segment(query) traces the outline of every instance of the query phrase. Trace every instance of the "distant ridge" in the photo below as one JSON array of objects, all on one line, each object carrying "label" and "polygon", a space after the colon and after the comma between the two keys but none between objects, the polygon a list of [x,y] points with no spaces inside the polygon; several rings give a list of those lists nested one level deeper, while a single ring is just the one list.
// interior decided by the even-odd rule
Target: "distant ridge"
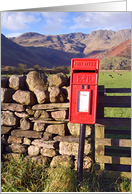
[{"label": "distant ridge", "polygon": [[[59,35],[43,35],[38,33],[32,32],[25,33],[17,37],[7,38],[3,35],[1,36],[2,54],[2,65],[16,66],[20,63],[27,63],[28,67],[32,67],[37,64],[43,67],[48,67],[50,68],[54,66],[70,66],[71,58],[75,57],[84,58],[99,57],[103,59],[109,56],[115,55],[111,53],[117,52],[116,56],[123,56],[126,51],[127,53],[126,57],[130,59],[131,55],[131,29],[123,29],[116,32],[111,30],[102,30],[94,31],[89,34],[85,34],[80,32],[76,33],[63,34]],[[123,45],[127,45],[125,46],[122,48]],[[116,49],[115,51],[112,49]]]}]

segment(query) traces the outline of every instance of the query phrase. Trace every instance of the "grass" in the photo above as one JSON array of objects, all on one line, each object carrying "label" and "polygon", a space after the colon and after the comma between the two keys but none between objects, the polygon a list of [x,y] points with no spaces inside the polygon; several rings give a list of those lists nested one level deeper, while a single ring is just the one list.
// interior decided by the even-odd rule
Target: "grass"
[{"label": "grass", "polygon": [[80,185],[80,189],[78,191],[77,182],[77,173],[74,169],[66,168],[61,166],[57,168],[52,169],[52,168],[48,166],[44,168],[45,167],[32,163],[31,161],[27,161],[25,162],[22,158],[18,160],[2,161],[1,166],[1,192],[79,192],[130,192],[131,190],[131,182],[130,180],[125,178],[121,178],[113,179],[100,177],[100,176],[90,172],[85,172],[84,170],[83,176],[83,180]]},{"label": "grass", "polygon": [[[114,72],[109,70],[107,71],[103,71],[105,72],[101,71],[99,72],[99,76],[98,85],[104,85],[106,89],[107,88],[131,88],[131,71],[116,71]],[[111,78],[109,75],[109,74],[113,76]]]},{"label": "grass", "polygon": [[[116,71],[114,72],[109,70],[107,71],[100,71],[99,74],[99,78],[98,85],[104,85],[105,88],[131,88],[131,71]],[[107,117],[114,117],[127,118],[131,118],[131,108],[119,108],[105,107],[104,112],[104,116]],[[116,96],[129,96],[132,94],[130,93],[107,93],[107,95]],[[113,78],[110,77],[109,74],[112,75]]]}]

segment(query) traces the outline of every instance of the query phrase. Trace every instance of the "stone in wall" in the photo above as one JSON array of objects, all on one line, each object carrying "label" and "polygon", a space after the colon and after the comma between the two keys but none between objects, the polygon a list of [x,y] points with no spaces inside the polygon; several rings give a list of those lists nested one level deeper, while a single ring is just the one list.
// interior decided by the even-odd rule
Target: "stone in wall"
[{"label": "stone in wall", "polygon": [[43,156],[53,157],[57,155],[56,150],[51,148],[50,149],[46,148],[42,148],[41,147],[40,152]]},{"label": "stone in wall", "polygon": [[35,89],[34,92],[36,96],[37,100],[38,103],[41,104],[48,102],[49,102],[49,92],[46,90],[39,89]]},{"label": "stone in wall", "polygon": [[46,156],[38,155],[39,156],[35,156],[31,157],[31,161],[40,165],[43,165],[43,167],[47,166],[51,161],[51,159],[50,158]]},{"label": "stone in wall", "polygon": [[62,136],[65,136],[67,132],[67,129],[66,124],[57,124],[55,125],[48,125],[46,129],[46,133],[47,132],[55,134]]},{"label": "stone in wall", "polygon": [[[66,135],[68,136],[56,136],[53,138],[55,141],[59,141],[60,143],[60,141],[65,142],[72,142],[79,143],[79,137],[77,137],[70,135]],[[92,139],[93,138],[89,138],[86,140],[85,138],[86,143],[91,143]]]},{"label": "stone in wall", "polygon": [[23,130],[28,130],[32,129],[33,125],[33,123],[27,118],[22,118],[20,121],[20,128]]},{"label": "stone in wall", "polygon": [[68,79],[67,75],[63,73],[58,73],[52,76],[49,76],[48,78],[49,86],[52,87],[54,86],[61,87],[65,85]]},{"label": "stone in wall", "polygon": [[66,97],[63,93],[61,88],[54,86],[56,87],[53,87],[51,91],[49,96],[50,98],[50,102],[56,103],[61,102],[65,102],[66,101]]},{"label": "stone in wall", "polygon": [[67,103],[54,103],[40,104],[42,105],[38,104],[34,105],[32,108],[32,110],[39,110],[37,109],[41,110],[43,109],[44,110],[50,110],[48,111],[53,110],[67,110],[69,107],[69,102]]},{"label": "stone in wall", "polygon": [[69,102],[70,99],[70,86],[66,86],[68,87],[65,86],[61,88],[63,89],[62,90],[66,97]]},{"label": "stone in wall", "polygon": [[28,118],[30,116],[25,112],[20,112],[22,113],[18,112],[14,112],[15,115],[20,118]]},{"label": "stone in wall", "polygon": [[35,122],[34,125],[33,130],[36,131],[44,131],[46,127],[46,124],[44,123],[39,122]]},{"label": "stone in wall", "polygon": [[[74,136],[79,137],[80,133],[80,124],[76,123],[68,123],[68,128],[70,132],[70,134]],[[85,138],[92,134],[93,130],[93,126],[91,125],[86,125],[86,127]]]},{"label": "stone in wall", "polygon": [[27,89],[26,84],[26,76],[14,75],[12,75],[9,79],[9,87],[14,89],[15,90],[21,89],[22,90],[26,90]]},{"label": "stone in wall", "polygon": [[44,123],[48,125],[53,124],[62,124],[67,122],[68,120],[65,119],[64,121],[56,121],[51,118],[46,119],[40,118],[36,118],[36,119],[33,117],[28,118],[32,121],[30,122],[39,122]]},{"label": "stone in wall", "polygon": [[27,112],[29,116],[33,116],[35,112],[35,111],[30,108],[26,108],[26,112]]},{"label": "stone in wall", "polygon": [[14,93],[16,91],[10,88],[1,88],[1,103],[13,102],[11,101],[13,101],[12,96]]},{"label": "stone in wall", "polygon": [[12,98],[13,96],[13,100],[21,104],[26,105],[34,105],[36,102],[36,98],[34,93],[30,91],[17,90],[13,95]]},{"label": "stone in wall", "polygon": [[9,111],[1,111],[1,125],[10,126],[18,126],[19,124],[19,118],[16,116],[15,116],[13,112]]},{"label": "stone in wall", "polygon": [[8,134],[11,132],[12,128],[13,127],[7,126],[1,126],[1,135]]},{"label": "stone in wall", "polygon": [[41,73],[36,71],[32,71],[28,73],[27,76],[26,81],[28,85],[30,91],[34,92],[36,88],[37,89],[46,90],[48,89],[48,83],[47,76],[43,73]]},{"label": "stone in wall", "polygon": [[68,111],[64,110],[59,110],[61,111],[55,111],[51,112],[51,115],[53,119],[58,120],[63,120],[68,118]]},{"label": "stone in wall", "polygon": [[30,139],[25,137],[24,139],[23,137],[23,144],[28,145],[32,144],[31,143],[31,140]]},{"label": "stone in wall", "polygon": [[23,154],[27,152],[27,146],[22,144],[13,144],[5,146],[5,150],[8,152],[12,152],[19,153]]},{"label": "stone in wall", "polygon": [[37,138],[42,138],[43,132],[39,132],[31,130],[26,130],[28,131],[18,129],[14,129],[11,133],[12,136],[21,137],[32,138],[36,139]]},{"label": "stone in wall", "polygon": [[50,164],[51,167],[64,166],[67,168],[73,168],[74,166],[74,162],[72,157],[67,155],[60,155],[53,157],[53,158]]},{"label": "stone in wall", "polygon": [[23,138],[19,137],[11,136],[10,135],[7,141],[9,143],[13,143],[22,144],[23,142]]},{"label": "stone in wall", "polygon": [[8,88],[9,86],[9,77],[5,76],[1,76],[1,87],[4,88]]},{"label": "stone in wall", "polygon": [[[92,158],[88,156],[85,156],[83,159],[83,169],[88,170],[86,171],[90,171],[92,167],[93,163],[94,163]],[[75,170],[77,170],[77,166],[78,160],[77,158],[75,161]]]},{"label": "stone in wall", "polygon": [[9,110],[15,112],[13,111],[21,112],[25,111],[25,105],[20,104],[16,103],[2,103],[1,106],[1,110]]},{"label": "stone in wall", "polygon": [[46,120],[47,119],[51,116],[50,115],[47,111],[43,110],[36,110],[34,114],[34,118],[42,118]]},{"label": "stone in wall", "polygon": [[48,87],[48,92],[50,93],[53,87]]},{"label": "stone in wall", "polygon": [[[62,155],[73,155],[77,157],[78,155],[78,153],[79,143],[71,142],[60,142],[59,147],[59,153]],[[92,152],[91,144],[89,144],[85,142],[84,150],[84,154],[87,155]]]},{"label": "stone in wall", "polygon": [[44,132],[43,134],[43,138],[41,138],[45,141],[53,140],[53,134],[52,133]]},{"label": "stone in wall", "polygon": [[32,144],[36,146],[45,148],[50,149],[50,148],[54,149],[58,149],[59,147],[58,142],[53,140],[51,141],[45,141],[42,139],[34,139],[36,140],[32,141]]},{"label": "stone in wall", "polygon": [[40,151],[40,148],[38,146],[30,145],[28,148],[28,154],[31,156],[35,156],[39,155]]}]

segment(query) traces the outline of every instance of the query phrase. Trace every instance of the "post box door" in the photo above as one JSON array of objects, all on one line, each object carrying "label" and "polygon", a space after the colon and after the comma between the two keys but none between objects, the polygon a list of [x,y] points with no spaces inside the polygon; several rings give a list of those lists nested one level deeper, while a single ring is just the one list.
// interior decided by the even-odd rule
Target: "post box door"
[{"label": "post box door", "polygon": [[[81,85],[72,85],[72,90],[74,95],[72,95],[71,102],[72,103],[69,116],[69,121],[75,123],[93,124],[95,123],[96,117],[96,100],[97,96],[96,89],[97,91],[97,86],[86,86],[90,89],[84,89],[83,91]],[[82,94],[87,94],[84,96],[80,94]]]}]

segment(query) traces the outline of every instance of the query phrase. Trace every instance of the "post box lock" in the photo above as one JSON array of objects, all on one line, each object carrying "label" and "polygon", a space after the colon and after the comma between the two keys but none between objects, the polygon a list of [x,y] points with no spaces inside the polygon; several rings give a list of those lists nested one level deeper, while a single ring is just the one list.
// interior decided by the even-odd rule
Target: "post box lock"
[{"label": "post box lock", "polygon": [[97,96],[98,78],[99,60],[97,59],[84,59],[76,58],[71,60],[71,71],[70,90],[70,99],[69,118],[69,122],[74,123],[94,124],[96,121],[96,116]]}]

